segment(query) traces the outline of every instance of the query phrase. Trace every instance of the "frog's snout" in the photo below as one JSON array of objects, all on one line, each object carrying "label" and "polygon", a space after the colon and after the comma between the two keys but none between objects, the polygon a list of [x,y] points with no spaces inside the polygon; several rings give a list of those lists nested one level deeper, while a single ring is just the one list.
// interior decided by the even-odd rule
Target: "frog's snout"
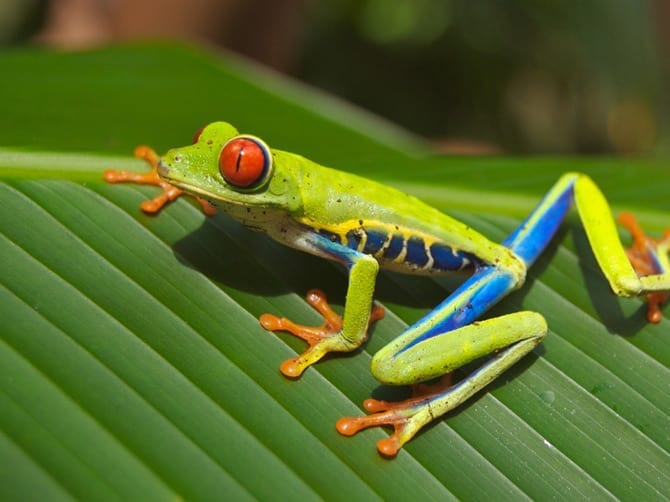
[{"label": "frog's snout", "polygon": [[162,159],[158,161],[157,167],[157,171],[160,177],[163,178],[167,178],[169,175],[170,170],[168,165]]}]

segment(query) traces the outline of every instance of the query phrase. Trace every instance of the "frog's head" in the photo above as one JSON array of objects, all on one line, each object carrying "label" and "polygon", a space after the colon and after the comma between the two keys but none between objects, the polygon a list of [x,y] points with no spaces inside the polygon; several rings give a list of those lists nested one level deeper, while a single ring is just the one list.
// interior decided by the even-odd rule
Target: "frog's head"
[{"label": "frog's head", "polygon": [[264,141],[254,136],[241,134],[230,124],[223,122],[215,122],[204,127],[195,134],[192,145],[170,150],[159,160],[158,171],[161,178],[191,194],[201,197],[227,210],[232,210],[236,207],[253,208],[271,208],[294,212],[301,204],[295,165],[291,160],[291,154],[271,150]]}]

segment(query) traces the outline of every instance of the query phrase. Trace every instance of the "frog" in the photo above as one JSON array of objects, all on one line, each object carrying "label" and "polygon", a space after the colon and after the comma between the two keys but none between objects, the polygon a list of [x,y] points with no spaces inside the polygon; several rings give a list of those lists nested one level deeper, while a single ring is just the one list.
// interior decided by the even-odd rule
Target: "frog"
[{"label": "frog", "polygon": [[[656,323],[662,319],[662,307],[670,294],[670,229],[659,240],[647,236],[631,213],[622,213],[618,222],[632,233],[633,246],[624,248],[606,198],[590,176],[572,171],[562,175],[515,230],[500,243],[493,242],[472,227],[395,188],[348,172],[328,168],[297,154],[272,148],[258,136],[241,133],[228,122],[214,122],[200,129],[188,146],[171,149],[162,157],[145,145],[136,149],[135,155],[151,164],[147,174],[109,169],[103,176],[110,183],[131,182],[161,186],[162,193],[140,207],[152,215],[183,194],[194,196],[205,214],[212,216],[217,210],[287,246],[342,264],[349,277],[342,315],[335,312],[322,289],[309,290],[305,300],[324,317],[321,326],[306,326],[272,314],[263,314],[258,321],[265,330],[289,332],[309,344],[304,352],[280,364],[280,372],[294,380],[329,353],[345,353],[357,350],[366,342],[371,325],[384,317],[384,308],[373,301],[376,281],[380,269],[416,275],[470,274],[445,300],[406,329],[371,358],[371,373],[383,385],[411,385],[415,395],[397,403],[368,398],[363,404],[369,415],[339,419],[335,428],[346,437],[372,426],[391,426],[394,432],[377,443],[379,454],[391,458],[426,425],[462,405],[536,348],[548,334],[547,322],[541,313],[528,310],[480,319],[494,305],[524,284],[528,270],[550,243],[571,208],[575,207],[596,262],[614,294],[623,297],[640,297],[647,300],[649,322]],[[454,383],[454,370],[476,364],[472,371]]]}]

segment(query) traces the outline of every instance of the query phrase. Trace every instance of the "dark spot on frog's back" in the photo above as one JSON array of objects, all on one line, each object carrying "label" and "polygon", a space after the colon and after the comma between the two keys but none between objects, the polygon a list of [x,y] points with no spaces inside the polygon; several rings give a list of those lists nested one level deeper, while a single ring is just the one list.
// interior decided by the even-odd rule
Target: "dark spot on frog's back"
[{"label": "dark spot on frog's back", "polygon": [[325,237],[331,241],[331,242],[335,242],[342,243],[338,234],[324,229],[320,229],[322,230],[319,230],[319,234]]},{"label": "dark spot on frog's back", "polygon": [[364,235],[364,231],[361,229],[355,229],[347,232],[346,237],[347,241],[346,245],[351,249],[355,249],[357,250]]}]

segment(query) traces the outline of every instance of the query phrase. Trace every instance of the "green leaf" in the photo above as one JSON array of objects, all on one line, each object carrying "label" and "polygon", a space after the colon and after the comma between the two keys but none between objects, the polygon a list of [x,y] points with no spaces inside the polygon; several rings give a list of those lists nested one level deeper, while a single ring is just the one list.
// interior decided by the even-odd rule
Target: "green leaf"
[{"label": "green leaf", "polygon": [[278,364],[303,347],[299,340],[262,331],[256,318],[267,311],[305,322],[319,322],[301,296],[311,287],[322,287],[341,308],[347,277],[336,265],[283,247],[221,215],[207,220],[190,201],[179,200],[155,218],[140,213],[138,203],[156,193],[151,187],[106,185],[100,178],[105,167],[145,169],[128,155],[136,144],[147,143],[160,150],[188,143],[195,129],[212,120],[225,119],[283,149],[299,152],[317,161],[393,184],[460,218],[497,241],[508,234],[564,170],[586,171],[597,181],[617,209],[633,209],[650,231],[659,232],[669,223],[670,170],[656,160],[571,158],[567,159],[455,158],[429,156],[425,145],[401,131],[331,99],[226,56],[216,56],[181,47],[151,45],[69,54],[30,50],[1,53],[3,110],[0,116],[0,259],[3,263],[0,296],[0,493],[2,499],[222,498],[449,498],[659,498],[670,493],[670,367],[669,321],[647,325],[641,301],[614,299],[594,262],[577,219],[571,216],[548,251],[532,269],[526,285],[495,308],[491,315],[527,308],[545,314],[551,330],[544,344],[470,403],[427,428],[392,461],[379,458],[374,445],[387,432],[369,429],[352,438],[339,437],[333,426],[339,416],[361,414],[360,402],[371,394],[399,398],[403,391],[380,388],[368,371],[371,355],[447,295],[459,281],[381,274],[376,291],[389,312],[364,349],[350,356],[328,358],[294,382],[280,376]]}]

